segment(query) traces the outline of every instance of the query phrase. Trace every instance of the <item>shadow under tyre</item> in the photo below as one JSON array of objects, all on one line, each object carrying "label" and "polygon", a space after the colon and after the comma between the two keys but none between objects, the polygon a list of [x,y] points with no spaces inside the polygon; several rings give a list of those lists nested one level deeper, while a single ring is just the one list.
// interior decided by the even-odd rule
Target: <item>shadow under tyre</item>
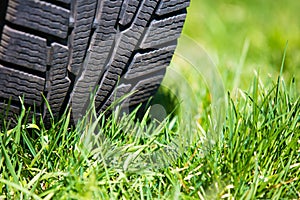
[{"label": "shadow under tyre", "polygon": [[[95,91],[95,106],[98,112],[103,112],[115,99],[133,91],[137,91],[122,103],[127,106],[133,106],[146,101],[156,92],[164,76],[166,68],[171,60],[186,17],[186,8],[189,4],[189,0],[1,0],[0,9],[0,117],[8,116],[11,120],[15,114],[19,114],[21,104],[18,97],[24,97],[25,106],[33,109],[47,121],[50,117],[45,105],[43,95],[47,100],[55,117],[60,116],[67,106],[72,108],[72,115],[75,122],[84,114],[89,103],[91,93]],[[6,110],[9,104],[9,111]]]}]

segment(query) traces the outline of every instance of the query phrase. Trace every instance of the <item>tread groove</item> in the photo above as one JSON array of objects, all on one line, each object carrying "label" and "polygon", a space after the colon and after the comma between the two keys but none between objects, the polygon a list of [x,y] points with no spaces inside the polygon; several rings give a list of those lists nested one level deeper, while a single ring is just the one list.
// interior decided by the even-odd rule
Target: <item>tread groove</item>
[{"label": "tread groove", "polygon": [[11,63],[1,60],[0,61],[0,65],[6,66],[10,66],[8,67],[17,71],[26,73],[31,74],[38,77],[43,78],[47,77],[45,72],[38,71],[33,69],[24,68],[23,66]]},{"label": "tread groove", "polygon": [[59,43],[63,45],[67,45],[67,39],[62,39],[46,33],[33,29],[25,27],[24,27],[20,25],[15,24],[8,21],[7,20],[6,25],[15,30],[19,31],[33,35],[46,39],[48,44],[54,42]]}]

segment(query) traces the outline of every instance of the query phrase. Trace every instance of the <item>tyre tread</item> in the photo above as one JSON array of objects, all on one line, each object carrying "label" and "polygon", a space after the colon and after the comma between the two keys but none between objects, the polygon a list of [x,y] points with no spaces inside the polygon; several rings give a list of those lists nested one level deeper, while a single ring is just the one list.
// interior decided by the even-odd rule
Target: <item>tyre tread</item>
[{"label": "tyre tread", "polygon": [[27,105],[36,105],[41,107],[38,111],[47,120],[51,119],[41,94],[46,96],[54,116],[58,117],[65,107],[71,106],[75,122],[81,117],[89,103],[91,92],[96,92],[95,101],[97,111],[102,111],[109,107],[114,100],[130,92],[135,92],[131,97],[124,101],[122,105],[135,105],[145,101],[155,93],[160,84],[175,51],[177,39],[180,35],[186,15],[186,8],[189,4],[189,0],[75,0],[8,0],[7,9],[0,9],[6,12],[5,16],[1,15],[0,38],[0,110],[4,111],[10,97],[14,103],[10,116],[19,112],[17,104],[19,96],[25,95]]}]

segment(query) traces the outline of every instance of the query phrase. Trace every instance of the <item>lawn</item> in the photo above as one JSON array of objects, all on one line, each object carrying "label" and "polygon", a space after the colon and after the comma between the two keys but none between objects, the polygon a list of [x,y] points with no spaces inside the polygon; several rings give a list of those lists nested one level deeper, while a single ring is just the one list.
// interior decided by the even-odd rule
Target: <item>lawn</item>
[{"label": "lawn", "polygon": [[149,109],[141,119],[137,119],[136,110],[124,116],[117,110],[110,117],[96,116],[92,106],[83,120],[75,126],[70,126],[70,115],[67,111],[59,121],[52,121],[51,128],[46,129],[38,117],[27,123],[26,107],[19,117],[17,126],[12,129],[4,129],[0,134],[0,199],[300,199],[300,193],[300,67],[300,19],[298,15],[300,2],[292,0],[239,1],[235,0],[225,1],[218,0],[214,1],[192,0],[182,37],[172,63],[158,93],[154,98]]}]

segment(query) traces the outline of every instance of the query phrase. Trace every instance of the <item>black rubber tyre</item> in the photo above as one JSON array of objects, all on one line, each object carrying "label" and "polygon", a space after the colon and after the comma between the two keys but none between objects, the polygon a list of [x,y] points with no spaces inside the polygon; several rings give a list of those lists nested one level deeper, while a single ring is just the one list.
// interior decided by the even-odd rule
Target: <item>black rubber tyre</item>
[{"label": "black rubber tyre", "polygon": [[20,113],[20,105],[19,96],[23,96],[26,107],[35,105],[35,110],[45,118],[49,117],[42,95],[46,97],[56,118],[68,106],[72,107],[73,116],[76,121],[85,111],[90,99],[91,92],[97,89],[95,100],[96,107],[99,112],[107,108],[113,100],[131,91],[138,91],[126,101],[127,106],[136,105],[149,99],[155,92],[161,83],[166,69],[172,57],[186,17],[186,8],[189,4],[189,0],[1,0],[0,11],[0,109],[3,114],[8,104],[10,104],[9,116]]}]

